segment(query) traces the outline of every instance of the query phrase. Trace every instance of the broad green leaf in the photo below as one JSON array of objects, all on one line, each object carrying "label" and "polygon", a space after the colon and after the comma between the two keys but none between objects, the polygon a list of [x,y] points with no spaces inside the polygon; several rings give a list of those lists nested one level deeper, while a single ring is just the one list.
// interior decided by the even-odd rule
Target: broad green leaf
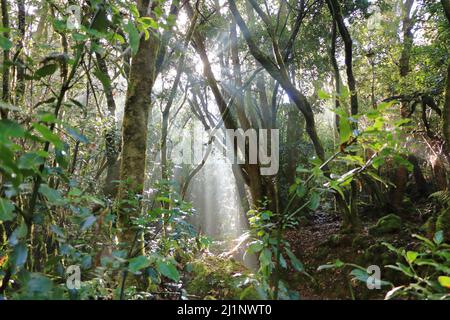
[{"label": "broad green leaf", "polygon": [[298,184],[296,190],[296,194],[298,198],[301,198],[306,194],[307,190],[304,184]]},{"label": "broad green leaf", "polygon": [[253,242],[248,246],[247,251],[249,253],[255,253],[259,252],[264,248],[263,243],[259,240]]},{"label": "broad green leaf", "polygon": [[0,35],[0,46],[2,49],[7,51],[11,49],[13,45],[13,43],[8,39],[2,35]]},{"label": "broad green leaf", "polygon": [[126,25],[125,24],[125,29],[128,34],[129,38],[129,43],[131,50],[132,54],[134,55],[138,52],[140,39],[138,30],[136,28],[134,24],[130,19]]},{"label": "broad green leaf", "polygon": [[135,273],[139,272],[140,270],[149,266],[150,266],[150,260],[146,257],[142,255],[137,257],[136,257],[129,260],[129,263],[128,268],[130,272]]},{"label": "broad green leaf", "polygon": [[50,228],[51,231],[60,237],[63,238],[65,237],[64,231],[61,228],[56,225],[51,225]]},{"label": "broad green leaf", "polygon": [[346,117],[341,117],[339,123],[340,131],[339,129],[340,138],[340,142],[341,144],[348,141],[349,140],[351,136],[351,132],[352,132],[350,123]]},{"label": "broad green leaf", "polygon": [[14,246],[14,248],[10,258],[11,258],[12,263],[15,268],[15,272],[21,269],[25,264],[27,260],[28,253],[28,249],[26,245],[25,244],[21,242]]},{"label": "broad green leaf", "polygon": [[295,255],[290,249],[286,248],[285,250],[289,258],[294,269],[300,272],[304,271],[304,267],[303,265],[298,259]]},{"label": "broad green leaf", "polygon": [[311,210],[315,210],[319,207],[320,203],[320,194],[316,192],[313,192],[311,195],[309,207]]},{"label": "broad green leaf", "polygon": [[63,199],[59,191],[51,188],[46,184],[42,184],[39,189],[39,192],[46,197],[49,203],[57,205],[59,204],[63,204],[66,202],[64,198]]},{"label": "broad green leaf", "polygon": [[445,287],[446,288],[450,289],[450,277],[448,276],[440,276],[439,275],[438,280],[441,286]]},{"label": "broad green leaf", "polygon": [[63,149],[63,144],[59,137],[55,134],[47,127],[41,124],[37,123],[33,123],[33,126],[37,132],[38,131],[41,134],[43,139],[47,141],[52,143],[55,147],[59,149]]},{"label": "broad green leaf", "polygon": [[31,152],[24,154],[19,158],[18,163],[18,167],[21,169],[34,169],[38,166],[44,163],[45,159],[41,155],[36,152]]},{"label": "broad green leaf", "polygon": [[90,215],[82,222],[81,227],[81,231],[84,231],[91,227],[94,224],[97,219],[95,216],[91,215]]},{"label": "broad green leaf", "polygon": [[15,138],[24,137],[26,132],[23,128],[22,126],[15,122],[7,119],[4,119],[0,120],[0,141],[6,142],[7,141],[6,137],[13,137]]},{"label": "broad green leaf", "polygon": [[151,28],[157,30],[159,26],[158,24],[153,18],[149,17],[141,17],[143,18],[139,18],[138,20],[142,25],[144,29]]},{"label": "broad green leaf", "polygon": [[281,253],[279,258],[280,266],[285,269],[287,268],[287,263],[285,259]]},{"label": "broad green leaf", "polygon": [[408,251],[406,254],[406,258],[409,263],[413,263],[415,261],[419,254],[417,253],[419,252],[412,251]]},{"label": "broad green leaf", "polygon": [[94,74],[100,81],[105,89],[107,89],[111,87],[111,85],[109,77],[99,69],[95,69]]},{"label": "broad green leaf", "polygon": [[436,232],[433,239],[436,244],[439,245],[444,241],[444,235],[442,230]]},{"label": "broad green leaf", "polygon": [[272,253],[270,249],[266,248],[260,253],[259,259],[261,263],[261,266],[264,267],[270,265],[272,262]]},{"label": "broad green leaf", "polygon": [[321,89],[319,89],[318,92],[318,97],[321,99],[331,99],[332,97],[332,95],[328,94],[328,93]]},{"label": "broad green leaf", "polygon": [[107,18],[107,14],[104,8],[99,8],[96,12],[94,18],[94,19],[91,23],[91,28],[96,30],[99,32],[103,33],[107,31],[107,29],[109,22]]},{"label": "broad green leaf", "polygon": [[89,142],[86,136],[83,135],[78,129],[67,126],[66,127],[67,132],[75,139],[75,140],[86,144],[87,143]]},{"label": "broad green leaf", "polygon": [[39,69],[34,73],[34,77],[37,79],[38,79],[54,74],[57,69],[57,64],[47,64]]},{"label": "broad green leaf", "polygon": [[28,230],[27,224],[26,226],[25,222],[22,222],[12,233],[9,238],[8,241],[11,246],[14,246],[18,244],[20,240],[24,238],[27,234]]},{"label": "broad green leaf", "polygon": [[354,278],[358,280],[363,282],[367,282],[367,280],[369,277],[369,276],[365,270],[359,269],[353,269],[350,273],[350,275],[354,276]]},{"label": "broad green leaf", "polygon": [[13,220],[15,216],[14,211],[14,205],[10,200],[2,198],[0,198],[0,221],[9,221]]},{"label": "broad green leaf", "polygon": [[156,266],[158,271],[163,275],[177,282],[179,281],[180,277],[179,273],[175,265],[170,261],[166,259],[158,261]]}]

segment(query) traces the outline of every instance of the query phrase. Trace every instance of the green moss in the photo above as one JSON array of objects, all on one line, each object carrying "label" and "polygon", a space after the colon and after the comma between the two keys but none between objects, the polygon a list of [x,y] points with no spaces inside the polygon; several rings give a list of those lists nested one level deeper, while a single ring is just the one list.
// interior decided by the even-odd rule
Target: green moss
[{"label": "green moss", "polygon": [[432,216],[421,226],[419,230],[427,235],[433,235],[435,232],[436,219]]},{"label": "green moss", "polygon": [[208,256],[196,260],[189,265],[186,286],[187,292],[202,299],[210,298],[223,299],[259,299],[257,292],[253,287],[254,279],[251,273],[242,265],[231,259],[225,259],[214,256]]},{"label": "green moss", "polygon": [[402,225],[402,221],[400,217],[394,214],[389,214],[379,219],[377,223],[373,226],[369,228],[369,234],[376,236],[397,232],[401,230]]},{"label": "green moss", "polygon": [[359,234],[357,235],[356,235],[352,242],[352,247],[355,249],[360,249],[367,248],[370,242],[370,238],[367,236],[363,234]]}]

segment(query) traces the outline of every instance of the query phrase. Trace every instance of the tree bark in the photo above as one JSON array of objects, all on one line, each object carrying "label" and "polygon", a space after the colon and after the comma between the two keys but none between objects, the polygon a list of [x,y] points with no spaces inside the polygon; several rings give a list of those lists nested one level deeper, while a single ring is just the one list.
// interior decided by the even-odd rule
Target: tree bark
[{"label": "tree bark", "polygon": [[22,52],[24,47],[25,33],[26,14],[25,9],[24,0],[17,0],[18,10],[18,25],[19,37],[17,47],[17,53],[18,51],[17,60],[17,77],[15,105],[19,105],[23,97],[25,90],[25,68],[23,65],[24,62],[22,58]]},{"label": "tree bark", "polygon": [[[415,0],[406,0],[402,5],[403,16],[402,21],[403,43],[403,47],[399,63],[399,70],[401,78],[405,78],[410,72],[410,53],[412,48],[413,40],[412,27],[413,29],[413,18],[410,18],[412,6]],[[403,199],[406,191],[406,186],[408,179],[408,169],[404,166],[401,165],[395,169],[394,180],[395,189],[391,193],[391,205],[395,211],[401,211]],[[400,114],[403,119],[409,115],[409,102],[401,102]]]},{"label": "tree bark", "polygon": [[353,54],[352,49],[353,43],[349,32],[345,25],[340,6],[338,0],[327,0],[328,5],[332,15],[338,28],[339,32],[344,43],[345,55],[345,61],[347,77],[347,80],[351,96],[350,95],[351,103],[351,114],[355,116],[358,112],[358,100],[356,88],[356,81],[353,72]]},{"label": "tree bark", "polygon": [[[4,64],[9,60],[9,50],[3,50],[3,67],[2,90],[2,100],[5,102],[9,102],[10,95],[9,88],[9,83],[10,67]],[[9,28],[8,0],[1,0],[2,24],[4,28]],[[0,114],[2,119],[6,119],[8,116],[8,109],[2,108],[0,106]],[[7,39],[9,39],[9,31],[4,31],[3,36]]]},{"label": "tree bark", "polygon": [[[158,36],[150,29],[148,40],[141,36],[138,50],[136,54],[132,59],[125,105],[122,129],[122,157],[120,167],[120,180],[128,183],[120,188],[119,199],[125,198],[125,191],[129,191],[135,194],[142,194],[145,177],[146,167],[147,131],[149,112],[151,105],[151,94],[154,82],[155,65],[159,44]],[[123,214],[120,215],[122,228],[125,228],[123,240],[130,245],[134,235],[131,228],[131,215],[135,215],[139,212],[136,208],[135,213]],[[150,0],[137,0],[137,7],[141,16],[145,16],[152,15],[157,5],[154,1],[150,9]]]},{"label": "tree bark", "polygon": [[[443,134],[445,139],[446,145],[446,149],[450,151],[450,62],[447,69],[447,79],[446,86],[445,99],[443,111]],[[450,28],[450,0],[441,0],[444,10],[446,16],[449,23]]]},{"label": "tree bark", "polygon": [[108,80],[109,86],[106,82],[101,81],[106,100],[109,116],[112,120],[110,126],[105,133],[105,141],[106,171],[106,176],[103,185],[103,193],[107,196],[113,198],[117,195],[118,187],[117,181],[120,179],[120,164],[119,160],[120,146],[118,142],[119,138],[119,134],[116,129],[116,123],[115,118],[116,106],[111,86],[111,80],[108,71],[107,65],[104,58],[101,54],[96,52],[96,59],[98,68]]}]

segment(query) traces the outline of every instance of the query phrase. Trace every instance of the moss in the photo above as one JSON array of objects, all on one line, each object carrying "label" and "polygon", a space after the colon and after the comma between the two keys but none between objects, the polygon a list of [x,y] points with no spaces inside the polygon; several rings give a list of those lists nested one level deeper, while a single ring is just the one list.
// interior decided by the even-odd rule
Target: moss
[{"label": "moss", "polygon": [[243,298],[248,299],[259,299],[257,292],[251,285],[254,281],[252,274],[242,265],[231,259],[225,259],[214,256],[202,257],[189,264],[186,285],[187,292],[202,299],[239,299]]},{"label": "moss", "polygon": [[447,210],[443,210],[436,220],[436,231],[443,231],[445,241],[450,241],[450,209],[445,209]]},{"label": "moss", "polygon": [[376,236],[386,234],[392,233],[400,231],[402,226],[402,222],[401,218],[397,215],[393,214],[389,214],[379,219],[377,223],[373,226],[369,228],[369,234]]},{"label": "moss", "polygon": [[352,243],[352,239],[351,235],[347,234],[342,234],[341,233],[337,234],[331,235],[325,243],[327,246],[333,248],[341,246],[348,246]]},{"label": "moss", "polygon": [[367,248],[370,242],[370,238],[367,236],[363,234],[359,234],[357,235],[356,235],[352,242],[352,247],[355,249],[360,249]]},{"label": "moss", "polygon": [[421,226],[419,230],[429,236],[433,235],[435,232],[436,219],[432,216],[433,217],[428,218],[428,220]]}]

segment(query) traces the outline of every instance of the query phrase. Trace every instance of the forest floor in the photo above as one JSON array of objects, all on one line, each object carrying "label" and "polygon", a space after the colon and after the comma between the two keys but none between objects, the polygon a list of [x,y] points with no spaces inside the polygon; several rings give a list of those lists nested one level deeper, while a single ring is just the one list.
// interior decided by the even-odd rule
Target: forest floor
[{"label": "forest floor", "polygon": [[402,229],[398,232],[390,233],[375,237],[371,236],[368,231],[369,227],[376,224],[379,218],[372,215],[362,215],[362,231],[357,235],[341,234],[341,220],[338,214],[321,211],[317,211],[301,226],[294,230],[288,231],[286,236],[294,252],[300,259],[313,280],[306,276],[291,273],[288,278],[300,294],[301,299],[383,299],[388,289],[374,290],[367,289],[366,284],[352,279],[349,274],[353,268],[349,267],[317,271],[318,267],[325,264],[332,263],[338,259],[347,263],[354,263],[364,267],[371,265],[379,265],[382,273],[380,278],[391,280],[402,281],[402,277],[391,270],[383,267],[388,264],[394,264],[396,260],[396,255],[388,250],[381,242],[387,241],[397,247],[408,245],[413,247],[415,242],[412,242],[411,233],[419,230],[419,226],[424,222],[420,217],[411,215],[404,221]]},{"label": "forest floor", "polygon": [[[365,268],[374,265],[379,266],[381,273],[381,279],[399,285],[407,283],[408,279],[397,271],[384,266],[395,265],[399,258],[396,253],[389,250],[383,243],[387,242],[397,248],[404,248],[408,250],[417,250],[419,243],[411,234],[418,233],[424,235],[423,224],[430,217],[431,208],[425,204],[418,204],[398,215],[391,214],[373,209],[360,212],[361,228],[357,233],[350,234],[342,232],[342,222],[339,214],[329,209],[313,212],[306,218],[299,219],[299,225],[287,231],[285,235],[294,253],[303,264],[307,274],[289,270],[282,275],[290,290],[297,291],[301,300],[358,299],[383,299],[391,287],[369,290],[365,282],[355,280],[350,273],[356,267],[348,265],[338,268],[329,268],[318,271],[319,266],[333,263],[338,260]],[[232,247],[241,248],[245,240],[241,242],[241,238],[225,241],[215,241],[208,254],[200,259],[193,274],[187,275],[186,280],[188,291],[198,297],[214,297],[218,299],[238,299],[243,291],[235,287],[247,275],[252,273],[257,269],[244,267],[242,254],[245,250],[235,251]],[[392,215],[401,221],[395,230],[373,233],[374,226],[378,226],[381,220]]]}]

